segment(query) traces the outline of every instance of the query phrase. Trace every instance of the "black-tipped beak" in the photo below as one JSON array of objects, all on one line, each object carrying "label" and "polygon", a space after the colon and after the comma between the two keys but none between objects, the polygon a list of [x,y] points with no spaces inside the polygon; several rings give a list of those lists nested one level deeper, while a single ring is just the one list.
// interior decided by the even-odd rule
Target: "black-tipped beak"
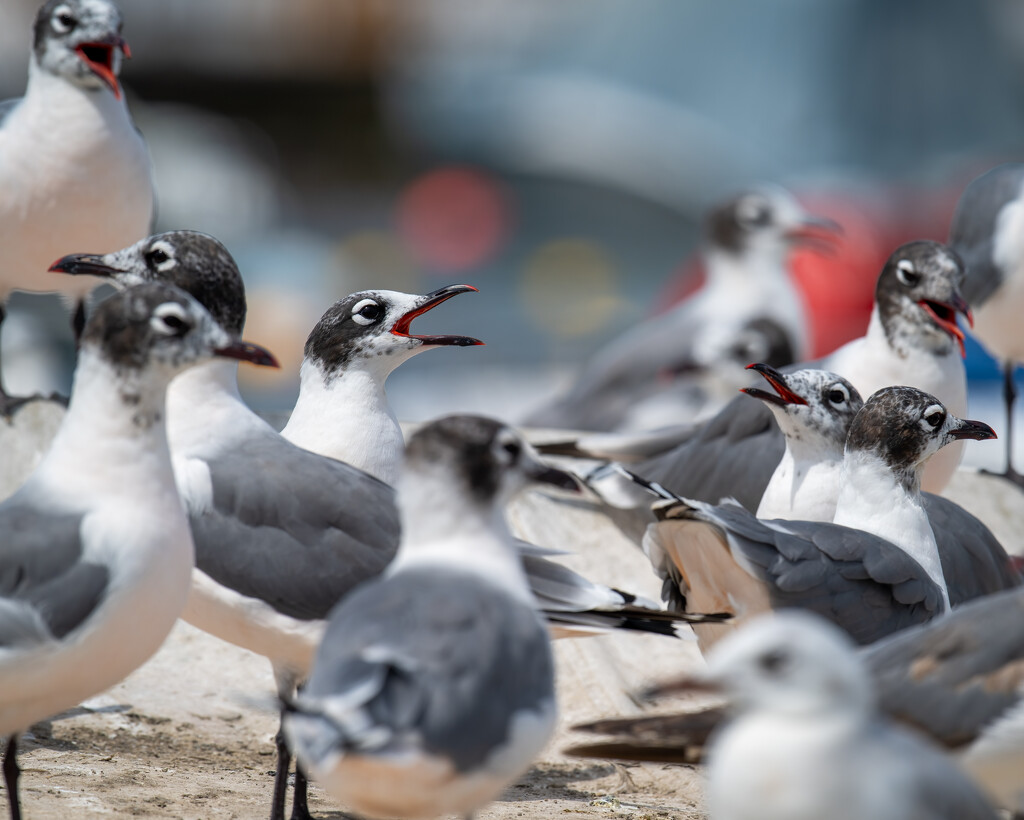
[{"label": "black-tipped beak", "polygon": [[397,336],[415,339],[426,345],[445,346],[473,346],[484,345],[483,341],[467,336],[445,335],[414,335],[409,332],[410,325],[413,319],[434,308],[458,294],[470,292],[478,292],[477,288],[464,284],[457,284],[438,289],[421,297],[414,308],[399,318],[392,327],[391,333]]},{"label": "black-tipped beak", "polygon": [[116,274],[124,272],[112,267],[104,261],[104,257],[100,255],[88,254],[70,254],[59,259],[48,268],[49,272],[57,272],[75,275],[90,275],[105,278],[113,278]]},{"label": "black-tipped beak", "polygon": [[553,467],[537,460],[535,467],[529,471],[530,479],[535,482],[550,485],[569,492],[577,493],[581,491],[581,485],[573,474]]},{"label": "black-tipped beak", "polygon": [[800,405],[808,405],[807,401],[789,388],[785,376],[779,371],[767,364],[761,363],[749,364],[746,369],[755,371],[762,375],[775,391],[777,395],[755,388],[741,388],[741,392],[768,403],[783,407],[793,404]]},{"label": "black-tipped beak", "polygon": [[275,357],[266,349],[252,343],[239,340],[228,345],[214,350],[215,355],[222,357],[247,361],[256,365],[276,368],[280,366]]},{"label": "black-tipped beak", "polygon": [[997,438],[995,431],[988,425],[982,422],[973,420],[961,420],[961,425],[958,429],[951,431],[951,435],[957,439],[963,439],[984,440]]}]

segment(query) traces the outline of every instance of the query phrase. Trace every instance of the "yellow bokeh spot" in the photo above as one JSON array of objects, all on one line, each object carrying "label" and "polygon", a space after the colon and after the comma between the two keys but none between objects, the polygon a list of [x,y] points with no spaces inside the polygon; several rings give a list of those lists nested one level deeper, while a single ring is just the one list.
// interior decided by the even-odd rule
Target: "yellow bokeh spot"
[{"label": "yellow bokeh spot", "polygon": [[522,297],[533,320],[550,332],[562,337],[576,337],[595,333],[605,326],[616,311],[626,306],[617,289],[617,274],[613,260],[601,246],[591,241],[579,239],[560,239],[543,244],[526,262],[521,283]]}]

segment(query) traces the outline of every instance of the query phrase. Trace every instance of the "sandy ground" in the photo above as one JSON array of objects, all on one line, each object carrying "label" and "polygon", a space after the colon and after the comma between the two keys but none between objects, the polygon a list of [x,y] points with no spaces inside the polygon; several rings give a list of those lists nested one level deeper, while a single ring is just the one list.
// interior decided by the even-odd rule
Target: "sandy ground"
[{"label": "sandy ground", "polygon": [[[81,707],[34,728],[24,742],[22,791],[26,820],[75,817],[260,818],[268,813],[275,759],[272,740],[278,720],[270,707],[273,686],[268,662],[179,623],[160,652],[127,680]],[[555,739],[530,771],[502,799],[481,812],[478,818],[702,818],[701,773],[690,768],[641,765],[620,769],[605,763],[575,760],[561,756],[558,750],[585,737],[571,735],[570,725],[595,718],[640,713],[629,693],[652,681],[702,663],[694,642],[633,633],[556,642],[562,723]],[[515,506],[512,517],[520,534],[544,545],[574,550],[565,562],[596,580],[657,598],[659,587],[644,556],[598,513],[535,495]],[[947,493],[991,525],[1011,552],[1024,553],[1024,504],[1019,493],[1001,482],[962,470]],[[344,817],[342,809],[314,785],[311,789],[311,808],[318,817]],[[14,483],[12,450],[7,447],[16,432],[0,430],[0,451],[7,455],[0,467],[0,497],[6,481]],[[42,409],[31,426],[50,429],[60,414]],[[23,448],[17,456],[29,465],[35,454]],[[670,711],[684,704],[677,700],[658,707]]]}]

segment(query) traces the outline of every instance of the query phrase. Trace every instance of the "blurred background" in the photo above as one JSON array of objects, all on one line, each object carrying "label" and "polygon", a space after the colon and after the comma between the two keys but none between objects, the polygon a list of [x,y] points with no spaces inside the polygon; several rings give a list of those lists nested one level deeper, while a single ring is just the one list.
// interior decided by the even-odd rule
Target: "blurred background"
[{"label": "blurred background", "polygon": [[[122,72],[131,110],[152,152],[159,197],[158,229],[193,228],[216,234],[236,256],[247,282],[250,310],[246,336],[278,352],[284,368],[272,377],[243,367],[244,389],[256,407],[275,412],[294,400],[303,341],[329,303],[357,289],[379,287],[420,293],[460,281],[480,288],[417,320],[414,331],[477,335],[487,347],[433,350],[395,371],[388,389],[400,418],[414,420],[457,409],[485,411],[516,419],[569,379],[574,366],[603,342],[697,286],[701,272],[694,259],[707,206],[755,181],[778,181],[847,229],[844,249],[829,259],[803,250],[793,269],[816,313],[815,340],[820,353],[863,331],[881,261],[903,240],[926,237],[945,239],[954,202],[967,181],[997,162],[1024,158],[1024,5],[1016,0],[730,0],[482,0],[120,0],[133,57]],[[70,341],[66,315],[54,298],[19,295],[3,332],[9,387],[67,389]],[[36,0],[4,0],[0,10],[0,98],[23,92]],[[969,368],[980,395],[995,385],[996,367],[973,345]],[[37,386],[40,358],[55,358],[51,383]]]}]

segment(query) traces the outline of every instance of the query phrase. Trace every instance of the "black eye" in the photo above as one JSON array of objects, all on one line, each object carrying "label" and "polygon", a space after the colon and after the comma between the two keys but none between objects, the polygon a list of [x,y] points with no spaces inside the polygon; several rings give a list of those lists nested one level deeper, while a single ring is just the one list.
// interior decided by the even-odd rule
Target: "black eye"
[{"label": "black eye", "polygon": [[168,261],[171,257],[163,250],[158,248],[149,251],[145,256],[147,263],[154,266],[158,266]]},{"label": "black eye", "polygon": [[510,441],[503,444],[502,448],[510,457],[512,461],[517,460],[521,453],[522,449],[521,445],[516,441]]},{"label": "black eye", "polygon": [[908,287],[913,287],[917,285],[921,278],[921,274],[914,269],[911,263],[905,260],[901,260],[897,265],[896,269],[897,277],[901,283]]},{"label": "black eye", "polygon": [[834,404],[840,404],[846,401],[846,395],[841,391],[833,388],[828,395],[828,400]]},{"label": "black eye", "polygon": [[938,428],[943,422],[945,417],[943,413],[936,411],[925,417],[925,421],[934,428]]},{"label": "black eye", "polygon": [[771,674],[775,674],[782,670],[788,663],[788,655],[782,650],[772,650],[761,655],[758,659],[759,666],[765,671]]},{"label": "black eye", "polygon": [[61,26],[64,27],[65,31],[69,31],[77,25],[77,21],[70,13],[61,13],[57,19]]},{"label": "black eye", "polygon": [[188,328],[188,324],[181,318],[172,314],[169,314],[162,317],[163,322],[166,327],[174,331],[179,335],[184,333]]},{"label": "black eye", "polygon": [[358,311],[358,315],[362,316],[362,317],[371,321],[374,321],[380,317],[382,312],[381,307],[376,304],[372,303],[366,305]]}]

